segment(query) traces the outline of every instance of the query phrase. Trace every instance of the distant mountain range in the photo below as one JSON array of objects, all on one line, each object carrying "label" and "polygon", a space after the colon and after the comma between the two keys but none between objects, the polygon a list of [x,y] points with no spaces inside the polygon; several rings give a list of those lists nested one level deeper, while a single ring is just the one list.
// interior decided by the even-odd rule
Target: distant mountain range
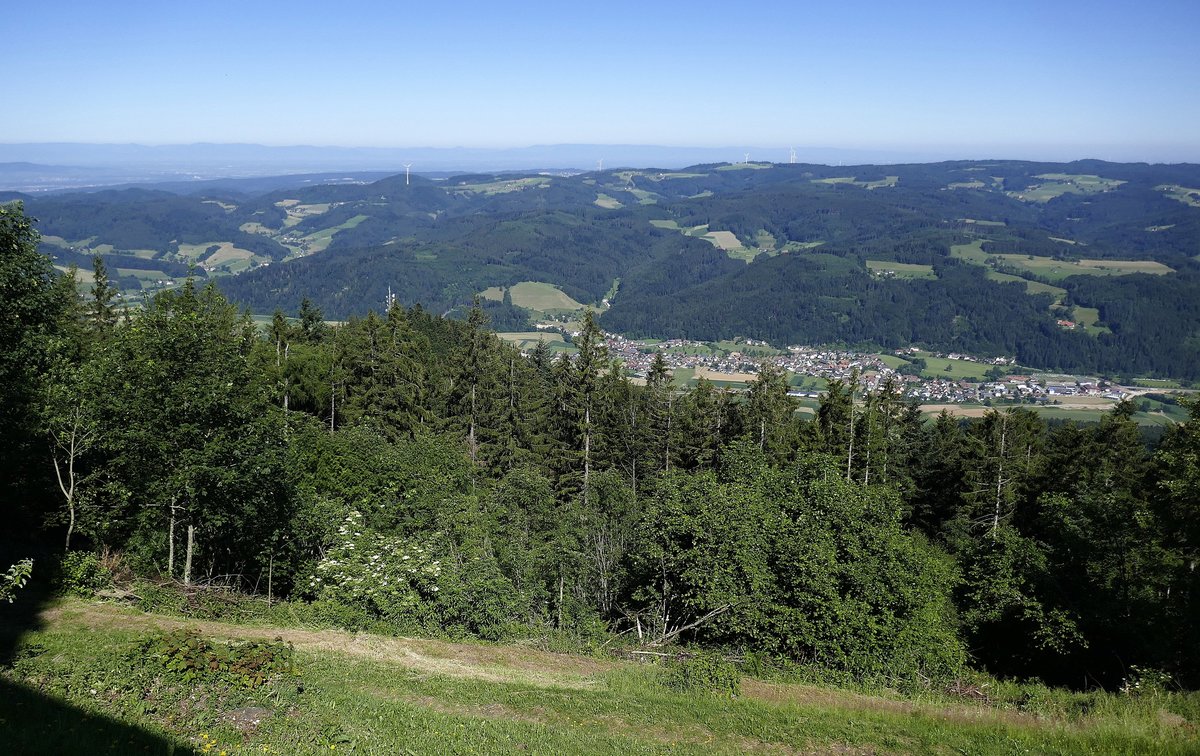
[{"label": "distant mountain range", "polygon": [[[420,175],[456,172],[537,171],[580,171],[606,168],[651,166],[664,169],[747,159],[780,162],[791,160],[790,148],[777,146],[681,147],[645,145],[558,144],[505,149],[412,147],[402,148],[291,146],[267,146],[251,144],[198,144],[152,146],[133,144],[29,143],[0,145],[0,190],[31,192],[84,190],[106,187],[169,184],[172,192],[185,183],[299,174],[329,176],[349,172],[397,173],[409,165]],[[913,153],[796,147],[795,158],[798,162],[835,164],[909,162],[933,159],[938,156]]]}]

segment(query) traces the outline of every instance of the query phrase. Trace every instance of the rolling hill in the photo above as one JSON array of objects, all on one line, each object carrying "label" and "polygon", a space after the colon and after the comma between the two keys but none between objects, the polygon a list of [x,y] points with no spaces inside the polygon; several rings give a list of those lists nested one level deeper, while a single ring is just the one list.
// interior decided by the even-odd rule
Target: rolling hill
[{"label": "rolling hill", "polygon": [[[227,295],[257,311],[294,310],[306,296],[336,319],[380,307],[390,289],[402,302],[441,312],[461,311],[475,295],[533,281],[556,286],[564,298],[605,310],[600,321],[609,330],[647,336],[716,339],[747,335],[780,344],[836,342],[894,347],[917,343],[933,349],[1009,355],[1037,367],[1200,378],[1200,165],[963,161],[932,164],[839,166],[757,163],[699,165],[677,170],[622,169],[576,173],[465,174],[437,180],[400,174],[371,182],[288,187],[255,193],[214,185],[211,192],[185,195],[145,189],[40,196],[4,195],[25,202],[43,234],[43,248],[64,267],[101,253],[132,299],[188,272],[218,278]],[[508,327],[529,325],[520,305],[494,298],[484,303]]]}]

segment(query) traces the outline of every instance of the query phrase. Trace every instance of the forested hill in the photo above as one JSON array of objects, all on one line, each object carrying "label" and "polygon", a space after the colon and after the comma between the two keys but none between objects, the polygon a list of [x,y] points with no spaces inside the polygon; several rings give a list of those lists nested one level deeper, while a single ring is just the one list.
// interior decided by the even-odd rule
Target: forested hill
[{"label": "forested hill", "polygon": [[104,586],[108,567],[150,580],[216,581],[288,601],[292,618],[347,628],[504,638],[571,637],[600,650],[618,633],[662,647],[682,640],[797,669],[926,689],[968,679],[978,670],[1072,685],[1200,685],[1197,561],[1200,557],[1200,403],[1184,400],[1191,417],[1147,447],[1125,403],[1091,426],[1049,425],[1035,412],[1013,406],[961,423],[944,414],[930,424],[891,380],[872,390],[854,376],[830,381],[813,414],[801,413],[785,374],[767,364],[738,396],[705,380],[684,391],[675,386],[661,351],[641,383],[613,362],[593,317],[584,315],[573,356],[553,356],[544,342],[526,359],[487,330],[485,313],[473,308],[464,322],[401,306],[331,327],[310,304],[296,323],[279,316],[261,331],[214,287],[190,280],[123,318],[102,272],[84,297],[36,251],[35,233],[18,208],[0,205],[0,382],[0,496],[8,522],[0,544],[19,549],[0,587],[12,591],[38,542],[50,537],[55,554],[37,557],[36,576],[55,572],[89,590]]},{"label": "forested hill", "polygon": [[[476,293],[525,281],[550,282],[579,303],[597,305],[610,298],[601,326],[631,335],[706,339],[745,336],[782,344],[839,342],[894,347],[918,344],[937,350],[1013,356],[1030,367],[1200,378],[1200,165],[980,161],[884,166],[833,166],[756,163],[702,165],[676,171],[620,169],[569,175],[534,174],[466,175],[435,181],[403,174],[371,183],[316,186],[257,194],[224,192],[195,196],[136,190],[25,198],[44,236],[43,248],[65,265],[101,252],[128,294],[151,290],[190,265],[219,280],[227,296],[260,312],[295,311],[306,296],[336,319],[380,306],[390,289],[404,303],[440,313],[465,310]],[[508,327],[527,326],[528,312],[497,302],[490,309]]]}]

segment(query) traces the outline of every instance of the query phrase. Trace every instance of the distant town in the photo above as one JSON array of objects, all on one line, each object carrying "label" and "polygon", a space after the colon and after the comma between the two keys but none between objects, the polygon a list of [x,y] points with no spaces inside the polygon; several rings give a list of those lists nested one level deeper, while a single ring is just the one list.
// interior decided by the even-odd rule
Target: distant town
[{"label": "distant town", "polygon": [[[765,342],[749,339],[738,341],[744,351],[715,350],[710,343],[678,339],[651,341],[629,339],[617,334],[604,334],[609,354],[620,359],[635,377],[645,377],[657,351],[672,371],[688,370],[717,382],[734,384],[752,381],[764,363],[803,378],[845,381],[856,375],[861,387],[869,391],[879,390],[889,378],[899,387],[903,395],[925,404],[934,403],[1032,402],[1053,403],[1080,397],[1117,401],[1131,398],[1142,391],[1112,385],[1097,377],[1036,375],[1017,371],[1015,359],[1005,357],[985,359],[959,353],[933,354],[934,358],[978,364],[988,372],[985,378],[928,378],[888,365],[884,355],[823,347],[789,346],[782,350],[773,349]],[[823,392],[819,382],[792,381],[801,384],[790,392],[794,397],[816,398]],[[897,357],[913,360],[923,353],[914,347],[893,352]]]}]

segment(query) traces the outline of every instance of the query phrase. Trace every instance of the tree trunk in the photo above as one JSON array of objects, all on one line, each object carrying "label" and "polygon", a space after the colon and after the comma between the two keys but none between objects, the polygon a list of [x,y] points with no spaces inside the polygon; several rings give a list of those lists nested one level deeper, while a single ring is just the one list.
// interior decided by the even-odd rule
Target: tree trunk
[{"label": "tree trunk", "polygon": [[191,572],[194,549],[194,539],[195,525],[189,523],[187,530],[187,540],[186,555],[184,569],[184,585],[190,585],[191,581]]},{"label": "tree trunk", "polygon": [[584,468],[583,489],[584,506],[588,506],[589,501],[590,458],[591,436],[590,406],[585,408]]},{"label": "tree trunk", "polygon": [[174,575],[175,530],[176,520],[176,506],[173,499],[170,506],[169,534],[168,555],[168,577],[173,579]]},{"label": "tree trunk", "polygon": [[993,540],[997,539],[1001,512],[1004,465],[1004,457],[1006,450],[1007,420],[1007,416],[1003,416],[1001,422],[1001,435],[996,486],[995,500],[991,535]]}]

